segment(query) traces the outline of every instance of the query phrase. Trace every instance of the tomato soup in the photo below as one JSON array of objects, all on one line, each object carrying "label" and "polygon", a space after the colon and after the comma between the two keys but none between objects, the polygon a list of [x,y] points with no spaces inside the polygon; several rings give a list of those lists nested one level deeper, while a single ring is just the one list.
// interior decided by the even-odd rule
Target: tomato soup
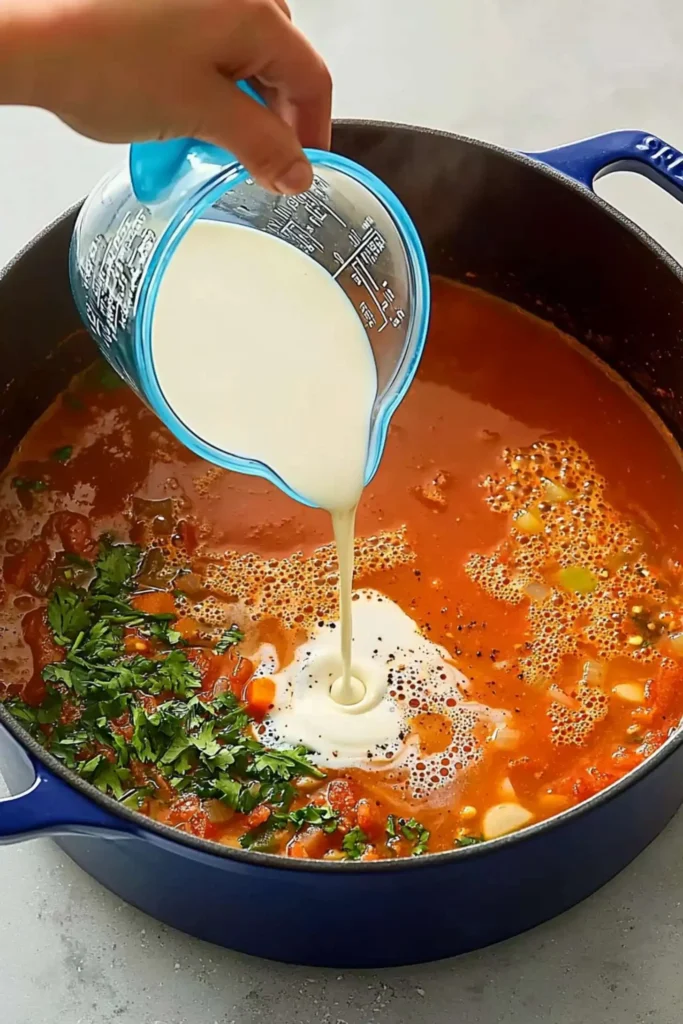
[{"label": "tomato soup", "polygon": [[489,840],[546,819],[592,796],[641,763],[676,729],[683,712],[683,607],[681,547],[682,476],[679,451],[648,409],[610,371],[547,323],[472,288],[436,278],[429,338],[417,377],[394,418],[380,470],[363,495],[356,521],[353,652],[381,682],[385,695],[358,720],[359,744],[340,738],[306,683],[307,668],[338,628],[338,571],[328,515],[297,504],[264,480],[229,474],[199,460],[180,445],[128,389],[100,363],[74,380],[24,439],[0,482],[0,527],[4,558],[0,614],[0,692],[12,712],[57,758],[112,798],[177,829],[227,845],[297,857],[351,860],[423,855]]}]

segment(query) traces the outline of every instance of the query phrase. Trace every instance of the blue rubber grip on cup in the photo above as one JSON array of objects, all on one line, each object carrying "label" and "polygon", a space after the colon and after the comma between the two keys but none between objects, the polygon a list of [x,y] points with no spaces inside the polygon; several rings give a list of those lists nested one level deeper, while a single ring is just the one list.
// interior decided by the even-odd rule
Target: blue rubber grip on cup
[{"label": "blue rubber grip on cup", "polygon": [[[186,169],[188,157],[192,154],[200,155],[214,163],[227,165],[235,162],[235,157],[227,151],[197,139],[191,138],[180,138],[157,142],[136,143],[130,146],[129,167],[132,186],[136,198],[142,203],[153,203],[162,200]],[[237,83],[240,89],[261,105],[265,105],[263,99],[244,80]]]},{"label": "blue rubber grip on cup", "polygon": [[592,190],[594,182],[604,175],[617,171],[630,170],[646,176],[679,200],[683,202],[683,153],[653,135],[637,130],[623,130],[609,133],[549,150],[523,154],[562,173],[582,185]]}]

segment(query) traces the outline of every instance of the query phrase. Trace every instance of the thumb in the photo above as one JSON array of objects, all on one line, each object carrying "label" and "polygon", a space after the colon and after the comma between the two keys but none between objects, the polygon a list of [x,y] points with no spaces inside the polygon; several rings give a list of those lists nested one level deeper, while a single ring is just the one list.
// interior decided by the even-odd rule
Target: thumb
[{"label": "thumb", "polygon": [[259,184],[272,191],[287,194],[301,193],[311,187],[313,176],[312,168],[301,147],[294,129],[267,107],[261,105],[239,89],[236,84],[216,72],[208,82],[204,95],[198,98],[195,126],[192,130],[192,135],[229,151],[242,163]]}]

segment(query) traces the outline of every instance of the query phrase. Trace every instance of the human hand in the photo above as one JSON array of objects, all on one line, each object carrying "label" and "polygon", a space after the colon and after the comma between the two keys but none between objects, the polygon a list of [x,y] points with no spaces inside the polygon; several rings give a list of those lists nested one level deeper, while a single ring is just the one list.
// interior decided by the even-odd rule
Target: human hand
[{"label": "human hand", "polygon": [[[231,151],[262,185],[278,192],[295,193],[309,188],[313,174],[301,147],[328,148],[330,136],[331,79],[321,58],[292,23],[286,0],[2,0],[0,7],[0,102],[29,104],[50,110],[82,134],[107,142],[125,142],[195,136]],[[249,80],[269,106],[264,108],[237,88],[236,81]]]}]

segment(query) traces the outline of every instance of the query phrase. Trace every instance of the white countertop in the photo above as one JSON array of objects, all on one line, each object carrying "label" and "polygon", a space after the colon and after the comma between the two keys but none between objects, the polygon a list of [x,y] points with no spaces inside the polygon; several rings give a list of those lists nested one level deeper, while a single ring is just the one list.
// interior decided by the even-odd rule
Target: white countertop
[{"label": "white countertop", "polygon": [[[683,818],[681,814],[638,860],[598,894],[555,921],[497,947],[437,965],[369,974],[290,968],[254,960],[194,941],[158,924],[124,904],[87,877],[47,840],[0,849],[0,1017],[9,1024],[352,1024],[533,1024],[679,1024],[683,1016],[680,962],[683,958]],[[326,56],[335,77],[335,115],[391,119],[447,129],[523,150],[539,149],[615,128],[639,127],[683,148],[683,5],[673,0],[405,0],[293,0],[294,17]],[[81,139],[48,114],[20,109],[0,109],[0,264],[89,189],[124,151]],[[601,182],[598,189],[683,261],[683,208],[649,181],[621,173]]]}]

